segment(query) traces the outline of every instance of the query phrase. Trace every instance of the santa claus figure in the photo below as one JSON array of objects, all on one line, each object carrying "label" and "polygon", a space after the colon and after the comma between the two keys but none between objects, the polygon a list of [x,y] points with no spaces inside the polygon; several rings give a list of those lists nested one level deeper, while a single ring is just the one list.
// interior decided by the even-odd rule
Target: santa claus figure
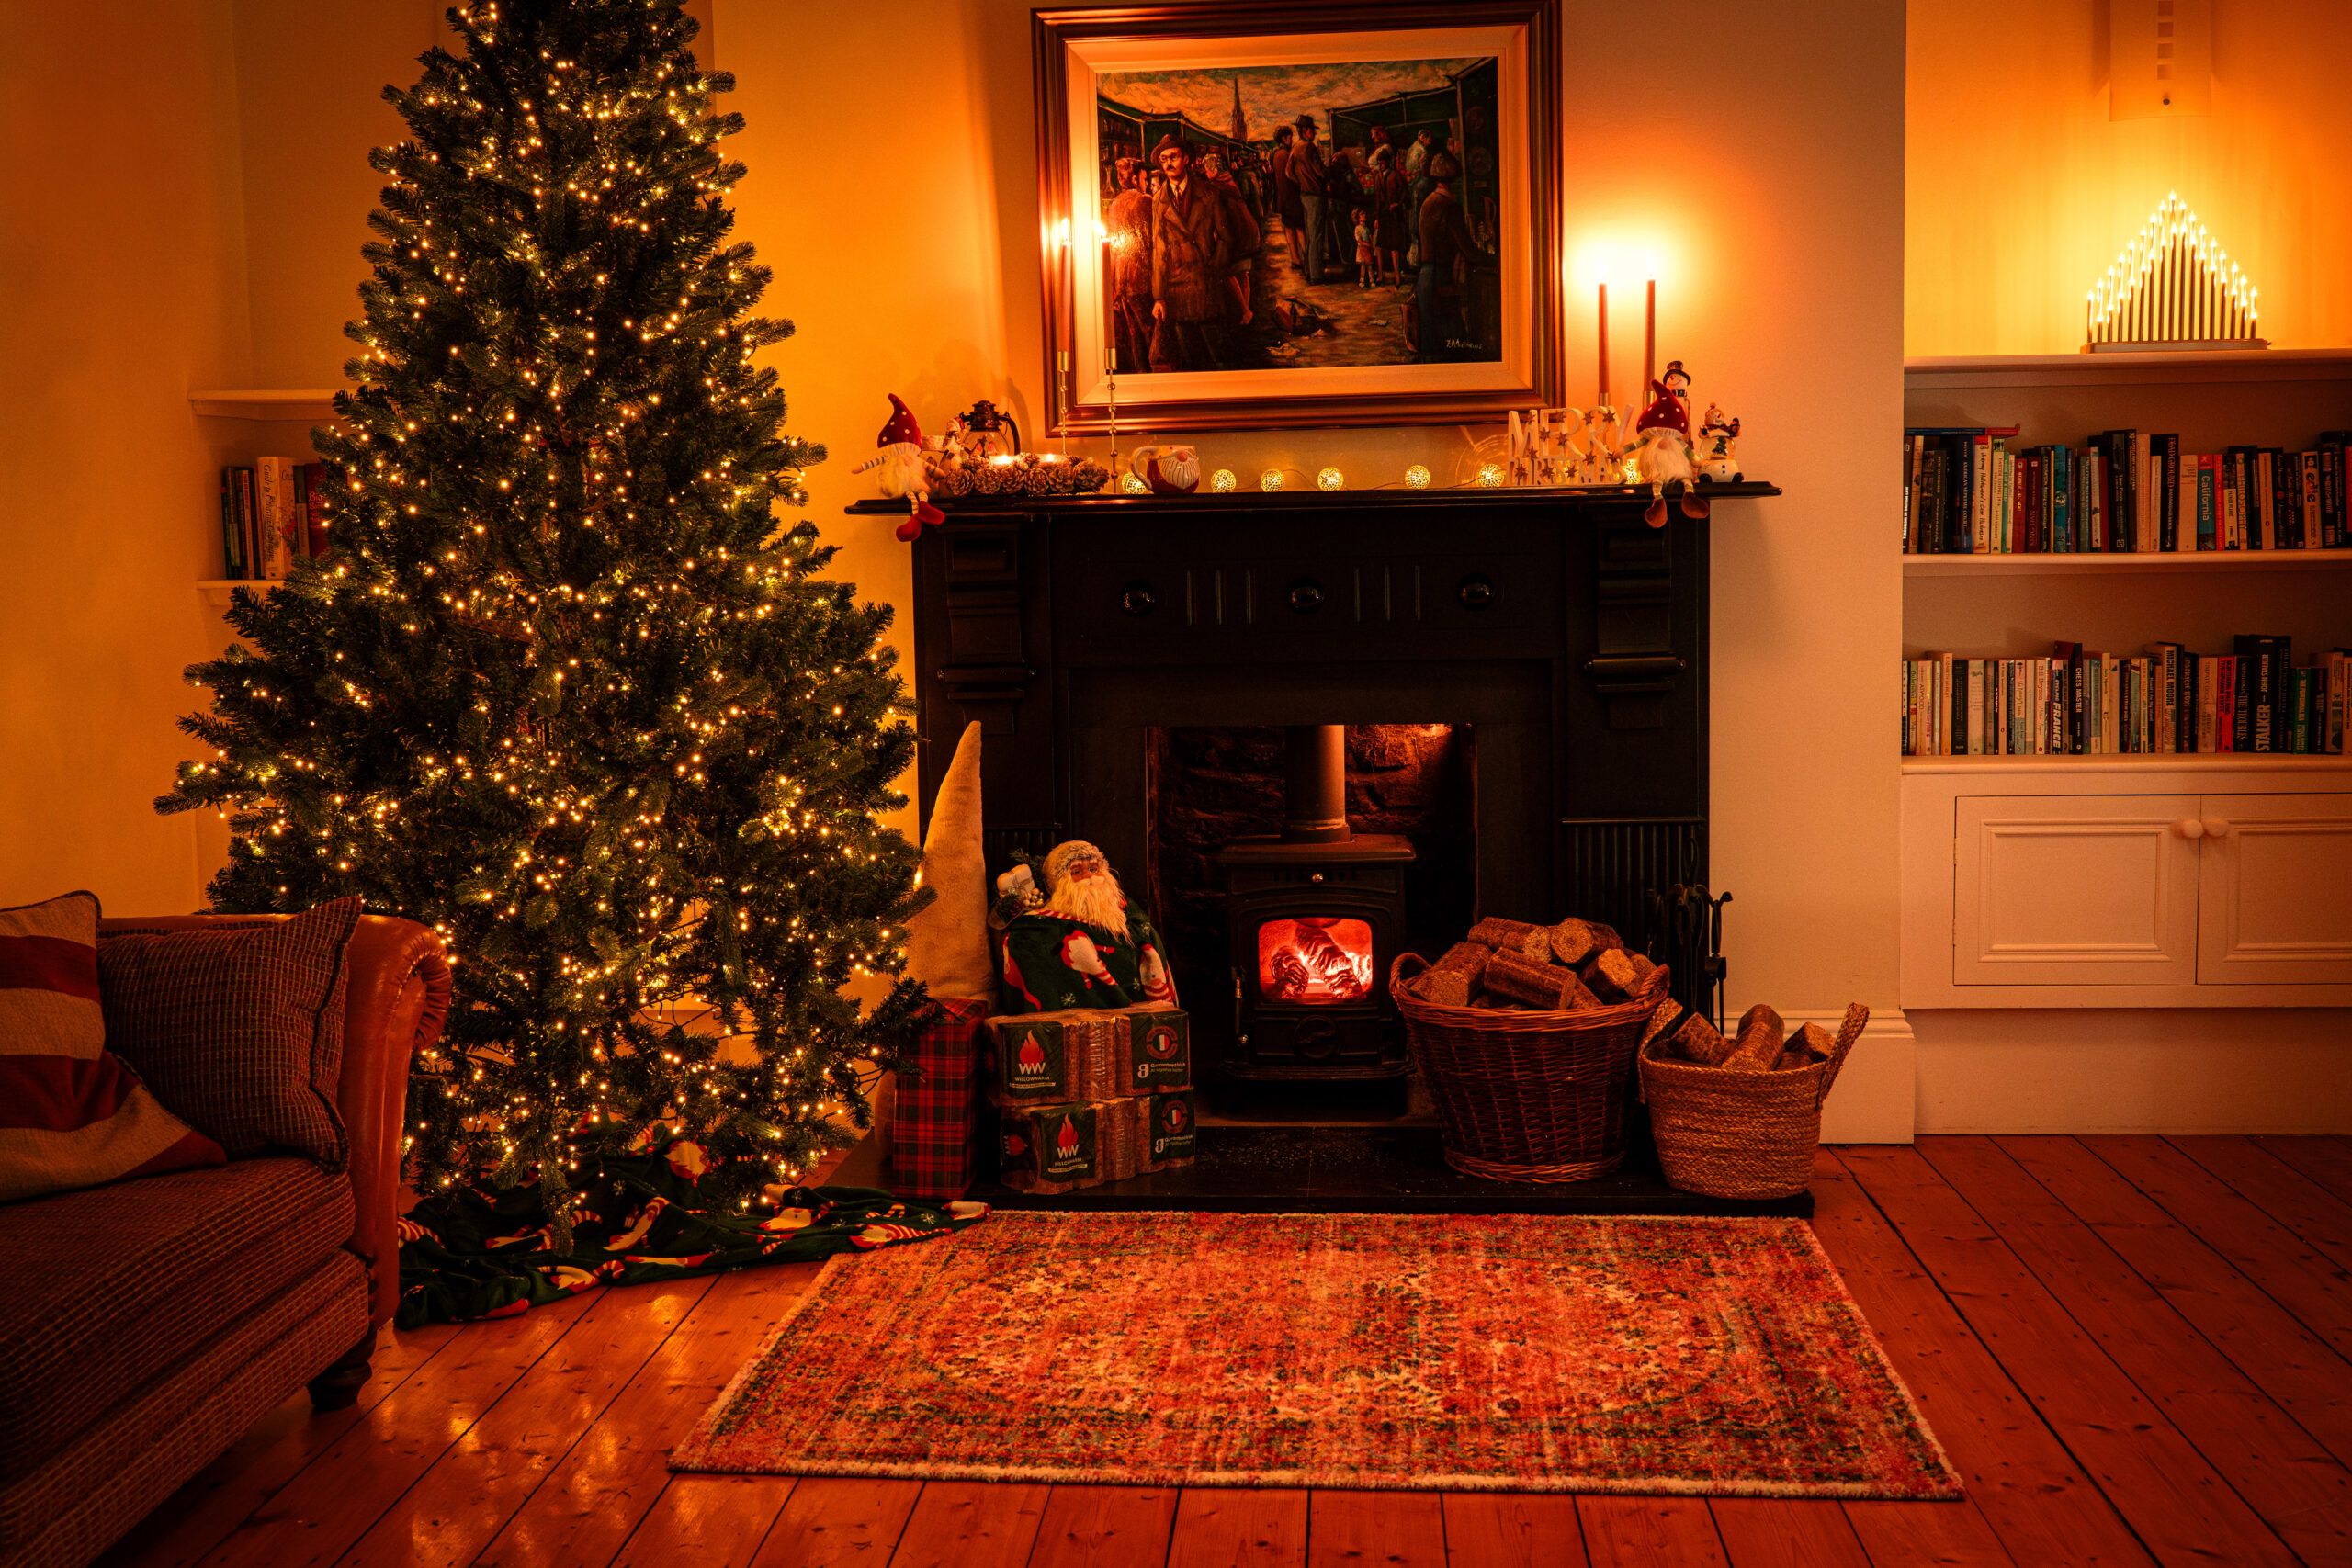
[{"label": "santa claus figure", "polygon": [[1075,840],[1054,848],[1041,863],[1046,887],[1040,902],[1012,919],[1001,936],[1004,983],[1003,1011],[1010,1013],[1073,1008],[1113,1009],[1149,1003],[1174,1004],[1177,996],[1158,934],[1144,913],[1131,908],[1099,848]]},{"label": "santa claus figure", "polygon": [[1668,515],[1665,496],[1668,486],[1679,483],[1682,487],[1681,510],[1688,518],[1706,517],[1710,504],[1691,488],[1696,482],[1687,393],[1690,378],[1679,361],[1670,361],[1664,374],[1652,383],[1653,400],[1635,422],[1634,439],[1625,450],[1640,483],[1650,485],[1655,498],[1644,515],[1651,527],[1664,526]]},{"label": "santa claus figure", "polygon": [[922,527],[944,522],[944,514],[929,502],[929,485],[923,453],[923,437],[914,415],[895,392],[888,397],[893,412],[878,434],[876,454],[852,470],[858,473],[879,468],[879,485],[886,497],[909,499],[912,506],[909,520],[896,530],[897,538],[910,542],[917,537]]}]

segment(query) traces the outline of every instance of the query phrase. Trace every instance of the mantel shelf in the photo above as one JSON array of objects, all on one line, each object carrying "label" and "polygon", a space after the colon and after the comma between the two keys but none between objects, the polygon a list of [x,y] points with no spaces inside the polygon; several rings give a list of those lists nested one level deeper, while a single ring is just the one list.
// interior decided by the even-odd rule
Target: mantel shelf
[{"label": "mantel shelf", "polygon": [[2236,773],[2281,769],[2337,775],[2352,772],[2352,755],[2278,752],[2113,753],[2088,755],[1923,756],[1899,758],[1904,776],[1946,773],[2020,775],[2025,774],[2095,774],[2167,772]]},{"label": "mantel shelf", "polygon": [[[1570,512],[1648,504],[1652,494],[1645,486],[1566,488],[1504,487],[1255,491],[1167,496],[1099,493],[1069,496],[991,495],[937,499],[934,502],[948,517],[1041,513],[1168,517],[1209,513],[1223,510],[1277,508],[1303,512],[1364,510],[1394,511],[1492,506],[1535,502],[1554,504]],[[1698,493],[1711,501],[1779,496],[1779,488],[1764,481],[1701,485]],[[910,507],[905,500],[870,499],[852,502],[843,509],[849,515],[906,515]],[[1670,520],[1684,520],[1674,502],[1669,500]]]},{"label": "mantel shelf", "polygon": [[2035,575],[2120,574],[2176,575],[2207,573],[2226,577],[2245,577],[2308,570],[2352,567],[2352,548],[2327,550],[2293,549],[2170,553],[2147,552],[1974,555],[1952,554],[1905,555],[1902,570],[1906,578],[1974,577],[1999,580]]},{"label": "mantel shelf", "polygon": [[215,389],[193,391],[188,395],[192,410],[200,416],[251,421],[314,423],[331,422],[337,417],[333,405],[334,391],[327,389]]},{"label": "mantel shelf", "polygon": [[2136,385],[2182,385],[2306,380],[2352,380],[2352,347],[1976,356],[1913,357],[1905,362],[1905,392],[1970,389]]}]

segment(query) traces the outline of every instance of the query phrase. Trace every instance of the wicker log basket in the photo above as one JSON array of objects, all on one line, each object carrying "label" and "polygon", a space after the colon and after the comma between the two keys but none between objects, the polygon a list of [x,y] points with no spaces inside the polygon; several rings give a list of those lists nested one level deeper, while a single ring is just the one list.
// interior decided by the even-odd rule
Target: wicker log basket
[{"label": "wicker log basket", "polygon": [[1741,1072],[1681,1061],[1665,1054],[1667,1039],[1654,1040],[1640,1056],[1640,1080],[1663,1173],[1672,1187],[1717,1198],[1756,1200],[1791,1197],[1807,1190],[1819,1139],[1821,1107],[1870,1015],[1865,1005],[1849,1005],[1826,1060],[1790,1070]]},{"label": "wicker log basket", "polygon": [[1455,1169],[1487,1179],[1552,1183],[1594,1179],[1613,1171],[1625,1158],[1627,1108],[1641,1034],[1667,982],[1662,969],[1645,984],[1643,997],[1619,1005],[1555,1011],[1522,1011],[1438,1005],[1413,995],[1408,984],[1430,966],[1419,954],[1400,953],[1391,967],[1389,992],[1406,1023],[1408,1043],[1438,1110],[1445,1157]]}]

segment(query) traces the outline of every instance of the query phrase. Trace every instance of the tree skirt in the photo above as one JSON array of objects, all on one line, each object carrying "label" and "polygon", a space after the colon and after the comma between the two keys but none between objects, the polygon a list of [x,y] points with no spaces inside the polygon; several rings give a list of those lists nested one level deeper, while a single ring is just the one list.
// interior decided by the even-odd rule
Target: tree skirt
[{"label": "tree skirt", "polygon": [[1959,1481],[1807,1225],[1790,1220],[1474,1216],[999,1213],[986,1224],[936,1243],[831,1265],[673,1458],[673,1469],[729,1472],[1179,1484],[1670,1493],[1909,1499],[1957,1497]]}]

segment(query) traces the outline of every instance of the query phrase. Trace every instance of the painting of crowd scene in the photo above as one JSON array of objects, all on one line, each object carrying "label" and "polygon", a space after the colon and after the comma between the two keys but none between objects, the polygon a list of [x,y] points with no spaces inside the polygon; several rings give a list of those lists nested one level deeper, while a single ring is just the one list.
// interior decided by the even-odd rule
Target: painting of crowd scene
[{"label": "painting of crowd scene", "polygon": [[1124,73],[1098,79],[1099,189],[1113,358],[1118,373],[1381,366],[1500,359],[1502,314],[1497,61],[1475,58]]}]

